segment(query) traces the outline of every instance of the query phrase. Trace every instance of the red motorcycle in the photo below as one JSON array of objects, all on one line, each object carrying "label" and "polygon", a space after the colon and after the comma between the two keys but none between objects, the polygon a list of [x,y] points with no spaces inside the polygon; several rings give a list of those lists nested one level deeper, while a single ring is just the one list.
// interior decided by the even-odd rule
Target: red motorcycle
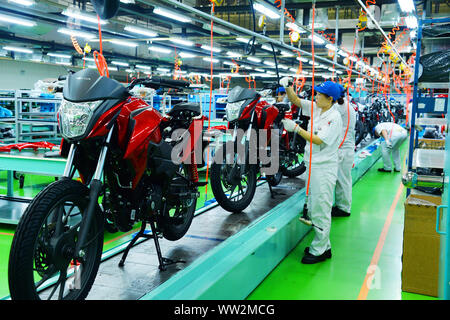
[{"label": "red motorcycle", "polygon": [[[278,165],[275,170],[271,167],[270,173],[266,177],[272,194],[272,186],[276,185],[281,181],[283,174],[294,168],[300,175],[305,169],[297,169],[301,147],[301,138],[290,135],[283,128],[281,120],[286,117],[292,118],[292,111],[289,105],[285,103],[269,104],[262,96],[264,92],[259,93],[254,90],[236,87],[229,92],[227,99],[226,116],[229,123],[229,128],[232,132],[232,139],[224,143],[216,150],[213,162],[211,166],[211,187],[215,198],[221,207],[230,212],[239,212],[245,209],[251,202],[255,193],[257,181],[257,174],[274,165],[273,161],[277,159]],[[278,143],[272,144],[275,138]]]},{"label": "red motorcycle", "polygon": [[[68,75],[63,91],[64,99],[58,112],[58,120],[63,138],[61,153],[68,158],[63,178],[49,185],[35,197],[21,218],[14,236],[9,259],[9,286],[12,299],[84,299],[91,289],[99,267],[102,253],[104,228],[111,232],[119,231],[128,232],[138,222],[142,222],[141,230],[127,248],[119,265],[123,265],[129,250],[134,244],[138,237],[152,237],[155,241],[161,270],[173,262],[162,257],[158,241],[160,235],[169,240],[175,241],[184,236],[191,224],[199,195],[198,187],[206,184],[199,182],[194,150],[200,139],[204,121],[199,104],[183,103],[175,105],[165,117],[140,99],[132,96],[129,90],[138,85],[156,89],[162,87],[181,89],[189,86],[188,82],[156,78],[135,80],[127,87],[114,80],[99,75],[97,71],[87,69]],[[179,141],[171,135],[175,130],[181,131],[180,138],[189,137],[186,146],[178,151]],[[147,222],[151,225],[152,235],[144,233]],[[178,157],[179,163],[172,160],[174,155]],[[80,179],[75,179],[77,171]]]}]

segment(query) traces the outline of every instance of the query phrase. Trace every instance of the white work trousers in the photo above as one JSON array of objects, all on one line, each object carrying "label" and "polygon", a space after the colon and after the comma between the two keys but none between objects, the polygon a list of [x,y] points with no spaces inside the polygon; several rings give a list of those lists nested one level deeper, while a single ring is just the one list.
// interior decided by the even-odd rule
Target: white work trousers
[{"label": "white work trousers", "polygon": [[[392,162],[393,160],[395,170],[400,171],[401,169],[400,147],[403,142],[407,137],[406,129],[404,132],[393,132],[390,140],[392,144],[392,148],[387,147],[386,141],[383,141],[380,146],[381,146],[381,150],[384,168],[386,170],[392,170]],[[390,159],[392,155],[392,160]]]},{"label": "white work trousers", "polygon": [[[322,254],[327,250],[331,248],[330,239],[329,240],[331,225],[331,211],[333,203],[334,192],[336,184],[338,167],[337,164],[311,165],[311,175],[308,199],[307,207],[308,209],[308,214],[312,222],[317,227],[313,227],[315,235],[309,248],[309,252],[313,255],[317,256]],[[307,171],[309,169],[307,163]]]},{"label": "white work trousers", "polygon": [[343,147],[338,150],[338,160],[339,158],[338,168],[337,179],[335,191],[335,206],[347,213],[351,213],[352,193],[352,175],[351,175],[354,159],[354,148],[345,148]]}]

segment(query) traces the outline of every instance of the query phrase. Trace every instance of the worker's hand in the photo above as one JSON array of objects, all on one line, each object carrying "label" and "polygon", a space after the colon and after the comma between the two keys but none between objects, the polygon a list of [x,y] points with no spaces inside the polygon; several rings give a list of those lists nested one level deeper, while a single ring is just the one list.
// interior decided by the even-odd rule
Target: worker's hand
[{"label": "worker's hand", "polygon": [[283,119],[282,122],[285,130],[289,132],[293,132],[295,130],[296,126],[298,126],[293,120],[289,119]]},{"label": "worker's hand", "polygon": [[392,149],[392,142],[390,140],[386,140],[386,144],[387,148]]},{"label": "worker's hand", "polygon": [[280,85],[286,88],[291,86],[293,85],[293,81],[291,77],[283,77],[280,81]]}]

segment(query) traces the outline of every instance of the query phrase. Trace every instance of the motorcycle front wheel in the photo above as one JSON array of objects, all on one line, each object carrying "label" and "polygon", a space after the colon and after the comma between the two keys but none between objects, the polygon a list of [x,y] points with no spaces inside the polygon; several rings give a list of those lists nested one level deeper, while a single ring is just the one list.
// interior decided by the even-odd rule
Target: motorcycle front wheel
[{"label": "motorcycle front wheel", "polygon": [[97,213],[88,233],[88,240],[86,246],[82,249],[84,257],[80,260],[74,260],[75,248],[78,237],[81,222],[89,202],[89,189],[80,182],[68,179],[62,179],[49,185],[36,196],[27,208],[18,225],[13,240],[10,253],[8,272],[8,277],[11,300],[37,300],[41,299],[76,300],[81,300],[86,298],[94,282],[100,263],[103,246],[103,222],[102,215]]},{"label": "motorcycle front wheel", "polygon": [[[237,161],[237,159],[229,159],[230,155],[220,152],[217,154],[224,154],[223,161],[218,163],[214,161],[211,166],[211,176],[210,180],[212,190],[216,200],[221,207],[227,211],[235,213],[243,211],[251,202],[254,196],[256,190],[257,176],[257,165],[247,165],[245,172],[241,175],[241,166]],[[235,156],[234,154],[230,156]]]}]

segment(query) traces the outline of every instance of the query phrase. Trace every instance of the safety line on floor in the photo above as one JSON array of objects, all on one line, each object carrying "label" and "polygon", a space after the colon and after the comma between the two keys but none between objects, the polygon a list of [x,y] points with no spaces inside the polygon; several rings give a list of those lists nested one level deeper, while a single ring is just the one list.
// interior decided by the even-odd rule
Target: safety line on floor
[{"label": "safety line on floor", "polygon": [[393,215],[397,206],[399,200],[402,195],[404,188],[404,186],[401,182],[391,206],[383,228],[380,235],[379,240],[374,252],[370,265],[368,269],[362,286],[359,293],[357,300],[366,300],[368,293],[370,289],[371,282],[373,279],[373,272],[377,267],[379,259],[381,255],[386,238],[392,221]]},{"label": "safety line on floor", "polygon": [[13,236],[14,236],[14,233],[8,233],[0,232],[0,235]]}]

